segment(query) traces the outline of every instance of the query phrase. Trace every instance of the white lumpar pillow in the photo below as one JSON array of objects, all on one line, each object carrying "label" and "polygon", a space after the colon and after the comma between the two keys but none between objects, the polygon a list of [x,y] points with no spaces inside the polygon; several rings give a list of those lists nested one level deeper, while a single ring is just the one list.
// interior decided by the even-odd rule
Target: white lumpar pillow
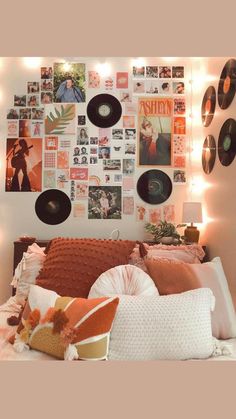
[{"label": "white lumpar pillow", "polygon": [[121,265],[110,269],[99,276],[98,278],[91,288],[89,293],[88,298],[94,298],[103,296],[120,295],[154,295],[158,297],[159,293],[151,277],[141,269],[135,266],[131,265]]},{"label": "white lumpar pillow", "polygon": [[175,294],[164,296],[119,296],[119,304],[113,324],[110,339],[109,360],[174,360],[201,359],[210,357],[215,349],[211,326],[211,311],[214,309],[215,299],[211,290],[207,288],[203,288],[189,291],[179,294]]}]

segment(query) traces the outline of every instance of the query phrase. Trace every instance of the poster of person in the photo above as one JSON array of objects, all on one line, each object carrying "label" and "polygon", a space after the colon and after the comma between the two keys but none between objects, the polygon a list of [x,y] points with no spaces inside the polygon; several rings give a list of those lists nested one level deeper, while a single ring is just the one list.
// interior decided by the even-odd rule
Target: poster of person
[{"label": "poster of person", "polygon": [[173,102],[173,98],[157,98],[147,97],[145,98],[140,98],[138,104],[139,107],[138,112],[138,166],[170,166],[172,162],[172,148]]},{"label": "poster of person", "polygon": [[173,177],[173,183],[178,184],[185,184],[186,182],[186,172],[183,170],[174,170]]},{"label": "poster of person", "polygon": [[125,139],[128,140],[135,140],[136,138],[136,129],[125,129]]},{"label": "poster of person", "polygon": [[52,92],[45,92],[41,91],[41,104],[52,104],[53,102],[53,96]]},{"label": "poster of person", "polygon": [[110,147],[98,147],[98,158],[101,159],[109,159],[110,157]]},{"label": "poster of person", "polygon": [[94,71],[88,71],[88,87],[91,88],[100,88],[100,76],[98,72]]},{"label": "poster of person", "polygon": [[7,119],[19,119],[19,110],[17,109],[12,108],[8,110],[7,113]]},{"label": "poster of person", "polygon": [[42,138],[7,138],[6,159],[6,183],[5,188],[6,192],[40,192],[42,189]]},{"label": "poster of person", "polygon": [[35,93],[39,93],[39,82],[27,82],[27,90],[28,94]]},{"label": "poster of person", "polygon": [[184,66],[172,66],[172,78],[184,78]]},{"label": "poster of person", "polygon": [[123,129],[112,129],[112,139],[117,140],[122,140],[123,138]]},{"label": "poster of person", "polygon": [[56,174],[55,170],[44,170],[43,175],[43,187],[46,188],[55,188],[56,186]]},{"label": "poster of person", "polygon": [[158,78],[158,66],[146,66],[146,77],[149,78]]},{"label": "poster of person", "polygon": [[122,208],[121,201],[121,186],[89,186],[89,190],[88,213],[88,219],[121,219],[121,212]]},{"label": "poster of person", "polygon": [[127,176],[132,175],[134,174],[135,168],[135,160],[133,159],[123,159],[123,174]]},{"label": "poster of person", "polygon": [[44,108],[32,108],[31,117],[32,119],[39,120],[43,120],[44,118]]},{"label": "poster of person", "polygon": [[83,199],[87,198],[88,196],[88,183],[80,182],[76,182],[76,200]]},{"label": "poster of person", "polygon": [[143,66],[137,67],[139,66],[133,66],[133,75],[134,79],[136,76],[137,78],[140,77],[144,77],[145,75],[145,67]]},{"label": "poster of person", "polygon": [[31,108],[22,108],[21,110],[20,108],[20,114],[19,112],[20,119],[31,119]]},{"label": "poster of person", "polygon": [[45,122],[45,135],[62,135],[75,134],[76,130],[75,125],[75,118],[76,112],[74,104],[51,104],[46,107]]},{"label": "poster of person", "polygon": [[167,81],[162,81],[161,80],[160,85],[159,93],[164,95],[167,94],[171,94],[172,88],[171,83]]},{"label": "poster of person", "polygon": [[88,128],[86,127],[81,127],[83,128],[78,127],[77,130],[77,145],[88,145],[89,143]]},{"label": "poster of person", "polygon": [[138,94],[146,93],[145,92],[145,81],[140,80],[137,80],[133,81],[133,93]]},{"label": "poster of person", "polygon": [[110,140],[111,136],[111,128],[99,128],[99,139],[98,144],[101,146],[105,146],[109,145]]},{"label": "poster of person", "polygon": [[77,119],[77,123],[78,125],[82,125],[82,126],[86,125],[86,115],[78,115]]},{"label": "poster of person", "polygon": [[160,222],[161,220],[161,208],[150,209],[149,207],[148,211],[149,215],[149,222],[153,224],[156,224]]},{"label": "poster of person", "polygon": [[52,79],[53,75],[53,71],[52,67],[41,67],[41,79]]},{"label": "poster of person", "polygon": [[125,154],[128,155],[135,155],[136,151],[136,144],[134,143],[125,143]]},{"label": "poster of person", "polygon": [[164,205],[163,210],[163,216],[165,221],[168,222],[174,223],[175,221],[175,205]]},{"label": "poster of person", "polygon": [[52,80],[51,80],[43,79],[45,80],[41,80],[41,90],[44,91],[53,91],[53,85]]},{"label": "poster of person", "polygon": [[34,107],[39,106],[39,95],[28,95],[27,98],[27,106]]},{"label": "poster of person", "polygon": [[130,196],[124,196],[123,199],[123,213],[126,215],[133,215],[134,213],[134,197]]},{"label": "poster of person", "polygon": [[19,120],[19,137],[31,137],[31,121],[29,120]]},{"label": "poster of person", "polygon": [[54,63],[54,102],[69,103],[76,103],[85,102],[85,63]]},{"label": "poster of person", "polygon": [[14,106],[24,106],[25,108],[26,104],[26,95],[14,95]]},{"label": "poster of person", "polygon": [[34,137],[42,137],[44,132],[44,125],[43,121],[32,121],[31,124],[31,136]]},{"label": "poster of person", "polygon": [[147,209],[142,205],[136,205],[136,221],[145,221],[145,217],[147,212]]},{"label": "poster of person", "polygon": [[173,93],[176,94],[184,94],[185,92],[185,87],[184,82],[173,82]]},{"label": "poster of person", "polygon": [[159,66],[159,78],[171,78],[172,73],[171,71],[171,67],[169,66]]},{"label": "poster of person", "polygon": [[17,120],[13,120],[11,121],[7,121],[7,135],[10,137],[17,137],[18,135],[19,130],[18,126],[18,122]]}]

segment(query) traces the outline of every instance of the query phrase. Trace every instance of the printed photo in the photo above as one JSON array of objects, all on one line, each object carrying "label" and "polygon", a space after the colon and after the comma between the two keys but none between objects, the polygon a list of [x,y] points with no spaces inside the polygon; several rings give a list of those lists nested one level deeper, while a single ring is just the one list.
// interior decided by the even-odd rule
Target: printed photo
[{"label": "printed photo", "polygon": [[124,178],[123,176],[123,189],[126,193],[128,191],[132,191],[133,194],[133,190],[135,186],[134,179],[134,177],[133,176],[127,177],[129,176],[125,176]]},{"label": "printed photo", "polygon": [[108,184],[109,184],[111,180],[111,176],[108,174],[106,174],[105,177],[105,183]]},{"label": "printed photo", "polygon": [[57,150],[58,148],[58,137],[56,136],[46,136],[45,139],[45,150]]},{"label": "printed photo", "polygon": [[132,102],[132,96],[131,92],[120,92],[120,101],[121,103],[128,102]]},{"label": "printed photo", "polygon": [[125,196],[124,198],[123,196],[123,213],[126,215],[133,215],[134,213],[134,197],[129,197]]},{"label": "printed photo", "polygon": [[11,139],[7,138],[6,163],[6,192],[40,192],[42,189],[42,138],[20,138]]},{"label": "printed photo", "polygon": [[184,78],[184,66],[173,66],[172,69],[172,78]]},{"label": "printed photo", "polygon": [[56,168],[56,153],[54,152],[47,152],[45,153],[44,154],[44,167],[47,168]]},{"label": "printed photo", "polygon": [[82,155],[80,156],[76,157],[78,156],[73,157],[73,165],[86,165],[84,166],[88,165],[88,156],[86,155]]},{"label": "printed photo", "polygon": [[43,120],[44,118],[44,108],[32,108],[31,113],[31,118],[34,119],[39,120]]},{"label": "printed photo", "polygon": [[135,116],[131,116],[129,115],[127,116],[123,116],[123,127],[126,128],[135,128]]},{"label": "printed photo", "polygon": [[123,159],[123,174],[125,175],[129,175],[134,174],[135,168],[135,160],[133,159]]},{"label": "printed photo", "polygon": [[27,98],[27,106],[34,107],[40,106],[39,105],[39,95],[28,95]]},{"label": "printed photo", "polygon": [[159,66],[159,78],[171,78],[171,67],[169,66]]},{"label": "printed photo", "polygon": [[176,94],[184,94],[185,92],[185,87],[184,82],[173,82],[173,93]]},{"label": "printed photo", "polygon": [[139,67],[135,66],[133,66],[133,77],[144,77],[145,75],[145,67],[143,66]]},{"label": "printed photo", "polygon": [[125,139],[128,140],[135,140],[136,138],[136,129],[125,129]]},{"label": "printed photo", "polygon": [[52,67],[41,67],[41,79],[52,79],[53,77],[53,71]]},{"label": "printed photo", "polygon": [[91,88],[95,88],[99,89],[100,87],[100,76],[98,72],[94,71],[88,71],[88,87]]},{"label": "printed photo", "polygon": [[105,77],[104,84],[104,89],[107,90],[113,90],[115,84],[114,82],[114,78],[112,77],[107,77],[106,79]]},{"label": "printed photo", "polygon": [[132,103],[126,102],[125,105],[125,114],[127,115],[131,114],[132,115],[136,115],[137,113],[137,103]]},{"label": "printed photo", "polygon": [[172,123],[173,99],[161,98],[143,98],[139,100],[139,119],[138,123],[139,127],[138,154],[138,163],[140,166],[171,165],[172,149]]},{"label": "printed photo", "polygon": [[128,87],[128,72],[117,72],[116,75],[116,88],[119,89],[127,89]]},{"label": "printed photo", "polygon": [[31,131],[32,137],[42,137],[44,133],[44,125],[43,121],[32,121],[31,124]]},{"label": "printed photo", "polygon": [[98,150],[98,158],[101,159],[110,159],[110,147],[99,147]]},{"label": "printed photo", "polygon": [[86,124],[86,116],[84,115],[78,115],[77,120],[77,124],[81,126],[87,125]]},{"label": "printed photo", "polygon": [[10,137],[18,137],[19,130],[18,126],[18,122],[17,120],[13,120],[11,121],[7,121],[7,135]]},{"label": "printed photo", "polygon": [[175,98],[174,101],[174,114],[185,114],[186,110],[185,98]]},{"label": "printed photo", "polygon": [[88,168],[70,168],[70,179],[73,180],[81,180],[85,181],[88,180]]},{"label": "printed photo", "polygon": [[83,127],[83,128],[78,127],[77,130],[77,145],[87,145],[89,144],[88,129],[87,127]]},{"label": "printed photo", "polygon": [[158,66],[146,66],[146,77],[149,78],[158,78]]},{"label": "printed photo", "polygon": [[53,102],[53,94],[50,92],[41,92],[41,104],[52,104]]},{"label": "printed photo", "polygon": [[70,149],[71,147],[71,140],[67,138],[61,138],[59,139],[60,143],[60,148],[63,149]]},{"label": "printed photo", "polygon": [[111,128],[99,128],[99,140],[98,144],[101,146],[108,146],[110,141],[111,135]]},{"label": "printed photo", "polygon": [[14,95],[14,106],[24,106],[25,108],[26,104],[26,95]]},{"label": "printed photo", "polygon": [[185,134],[186,132],[186,121],[185,117],[174,117],[174,134]]},{"label": "printed photo", "polygon": [[39,82],[28,82],[27,85],[27,90],[28,94],[35,93],[39,93]]},{"label": "printed photo", "polygon": [[163,212],[163,216],[165,221],[173,223],[175,222],[175,205],[164,205]]},{"label": "printed photo", "polygon": [[73,204],[73,217],[78,218],[84,218],[86,214],[86,208],[84,203],[77,202]]},{"label": "printed photo", "polygon": [[173,183],[180,184],[185,184],[186,182],[186,172],[183,170],[174,170],[173,177]]},{"label": "printed photo", "polygon": [[89,186],[89,190],[88,213],[88,219],[121,219],[121,186]]},{"label": "printed photo", "polygon": [[136,221],[145,221],[145,216],[147,212],[147,209],[142,205],[136,205]]},{"label": "printed photo", "polygon": [[19,111],[20,119],[31,119],[31,109],[29,108],[21,108]]},{"label": "printed photo", "polygon": [[83,146],[81,147],[75,147],[73,152],[73,156],[79,156],[88,155],[88,149],[89,151],[88,147]]},{"label": "printed photo", "polygon": [[170,82],[165,81],[161,81],[160,84],[160,88],[159,93],[164,95],[165,94],[171,94],[171,89],[172,87]]},{"label": "printed photo", "polygon": [[98,148],[96,147],[90,147],[90,155],[97,155],[98,151]]},{"label": "printed photo", "polygon": [[43,187],[46,188],[55,188],[56,186],[56,171],[54,170],[44,170],[43,173]]},{"label": "printed photo", "polygon": [[98,137],[90,137],[90,145],[98,145]]},{"label": "printed photo", "polygon": [[149,207],[148,211],[149,217],[149,222],[153,224],[156,224],[160,222],[161,220],[161,208],[150,209]]},{"label": "printed photo", "polygon": [[117,159],[107,159],[103,160],[103,170],[111,170],[120,171],[121,169],[121,160]]},{"label": "printed photo", "polygon": [[60,169],[65,169],[69,168],[69,152],[65,151],[58,151],[57,154],[57,168]]},{"label": "printed photo", "polygon": [[85,64],[81,63],[54,63],[54,79],[53,77],[54,85],[54,102],[71,103],[76,103],[85,102]]},{"label": "printed photo", "polygon": [[186,143],[185,136],[174,136],[173,145],[173,153],[176,154],[184,154],[186,151]]},{"label": "printed photo", "polygon": [[45,79],[41,81],[41,90],[44,91],[53,91],[53,84],[52,80],[49,80]]},{"label": "printed photo", "polygon": [[94,156],[90,156],[90,164],[98,164],[98,158]]},{"label": "printed photo", "polygon": [[7,115],[7,119],[19,119],[19,110],[17,109],[12,108],[8,110]]},{"label": "printed photo", "polygon": [[57,170],[57,188],[61,189],[65,189],[69,184],[69,170],[67,169],[59,169],[61,170]]},{"label": "printed photo", "polygon": [[122,174],[114,174],[114,182],[117,183],[122,183]]},{"label": "printed photo", "polygon": [[186,156],[184,155],[175,155],[174,158],[174,162],[173,166],[179,168],[185,168],[186,166]]},{"label": "printed photo", "polygon": [[77,200],[84,199],[88,197],[88,183],[80,182],[76,182],[76,192],[75,199]]},{"label": "printed photo", "polygon": [[160,93],[160,89],[159,85],[160,87],[159,81],[155,80],[147,80],[146,83],[146,93],[149,94],[156,94]]},{"label": "printed photo", "polygon": [[123,144],[119,142],[118,142],[114,144],[113,142],[113,145],[112,149],[113,153],[117,154],[117,153],[121,154],[123,150]]},{"label": "printed photo", "polygon": [[27,120],[19,120],[19,137],[31,137],[31,121]]},{"label": "printed photo", "polygon": [[140,80],[138,81],[133,81],[133,93],[140,94],[145,93],[145,82]]},{"label": "printed photo", "polygon": [[75,104],[54,104],[46,106],[45,125],[45,135],[60,135],[75,134],[76,130],[75,123]]},{"label": "printed photo", "polygon": [[135,155],[136,151],[136,144],[134,143],[126,143],[125,146],[125,154],[128,155],[126,154],[131,155]]},{"label": "printed photo", "polygon": [[112,139],[117,140],[122,140],[123,138],[123,129],[112,129]]}]

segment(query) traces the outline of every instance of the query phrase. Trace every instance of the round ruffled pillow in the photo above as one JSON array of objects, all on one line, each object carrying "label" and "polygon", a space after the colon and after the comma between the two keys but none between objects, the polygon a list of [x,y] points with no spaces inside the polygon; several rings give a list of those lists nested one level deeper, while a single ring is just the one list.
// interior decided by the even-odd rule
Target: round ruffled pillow
[{"label": "round ruffled pillow", "polygon": [[131,265],[119,265],[101,274],[92,286],[89,293],[88,298],[94,298],[103,296],[122,295],[131,295],[135,296],[140,295],[160,295],[151,277],[141,269],[135,266]]}]

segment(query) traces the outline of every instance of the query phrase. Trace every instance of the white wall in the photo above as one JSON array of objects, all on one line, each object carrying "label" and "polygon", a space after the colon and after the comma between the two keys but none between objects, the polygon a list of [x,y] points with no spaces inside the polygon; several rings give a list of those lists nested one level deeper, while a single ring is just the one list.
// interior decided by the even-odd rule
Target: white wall
[{"label": "white wall", "polygon": [[[218,255],[221,257],[233,297],[236,305],[236,247],[235,243],[236,231],[236,189],[235,185],[236,171],[236,158],[229,167],[221,166],[217,153],[216,161],[213,171],[207,176],[201,168],[201,158],[196,161],[194,165],[194,171],[201,173],[205,185],[200,192],[202,196],[207,216],[209,221],[205,227],[204,238],[209,250],[210,258]],[[205,128],[201,125],[200,117],[202,98],[208,86],[213,85],[217,92],[220,75],[223,68],[228,59],[233,57],[219,58],[202,58],[198,60],[193,60],[193,78],[195,81],[193,92],[193,106],[195,110],[195,117],[193,125],[193,137],[195,146],[199,146],[199,151],[201,151],[204,140],[207,135],[214,135],[217,144],[221,127],[227,118],[235,118],[236,112],[236,96],[231,104],[226,110],[222,110],[218,104],[218,99],[216,104],[215,115],[209,127]]]},{"label": "white wall", "polygon": [[[76,219],[71,216],[62,224],[55,226],[49,226],[41,222],[37,217],[34,210],[34,205],[39,193],[15,192],[5,192],[5,176],[6,130],[6,118],[7,110],[13,106],[13,94],[26,94],[27,81],[40,81],[40,67],[32,69],[26,66],[21,58],[2,58],[0,62],[0,128],[1,140],[0,144],[1,156],[0,179],[0,213],[1,217],[0,230],[0,304],[12,293],[9,284],[12,278],[13,248],[13,241],[23,234],[35,236],[39,239],[48,239],[57,236],[90,237],[107,238],[114,228],[119,228],[122,239],[141,239],[145,238],[144,224],[136,221],[135,216],[122,216],[122,220],[98,220]],[[132,63],[132,58],[89,58],[67,57],[67,61],[85,62],[88,70],[94,70],[96,63],[106,61],[111,64],[113,75],[117,71],[131,71]],[[189,185],[183,186],[174,186],[171,196],[164,204],[176,204],[176,222],[181,222],[182,202],[188,198]],[[150,58],[145,60],[147,65],[185,65],[186,79],[190,79],[190,59],[184,58],[176,58],[169,62],[162,58]],[[52,58],[42,58],[41,66],[49,66],[56,62],[62,61],[62,56]],[[91,89],[87,93],[87,101],[94,95],[102,92]],[[137,168],[135,175],[136,180],[146,169]],[[162,168],[172,178],[174,168]],[[189,89],[186,96],[188,106],[190,102],[190,92]],[[137,203],[142,202],[135,192]],[[80,103],[81,109],[86,110],[86,106]],[[98,128],[91,128],[94,133],[95,136]],[[93,135],[91,130],[89,135]]]}]

